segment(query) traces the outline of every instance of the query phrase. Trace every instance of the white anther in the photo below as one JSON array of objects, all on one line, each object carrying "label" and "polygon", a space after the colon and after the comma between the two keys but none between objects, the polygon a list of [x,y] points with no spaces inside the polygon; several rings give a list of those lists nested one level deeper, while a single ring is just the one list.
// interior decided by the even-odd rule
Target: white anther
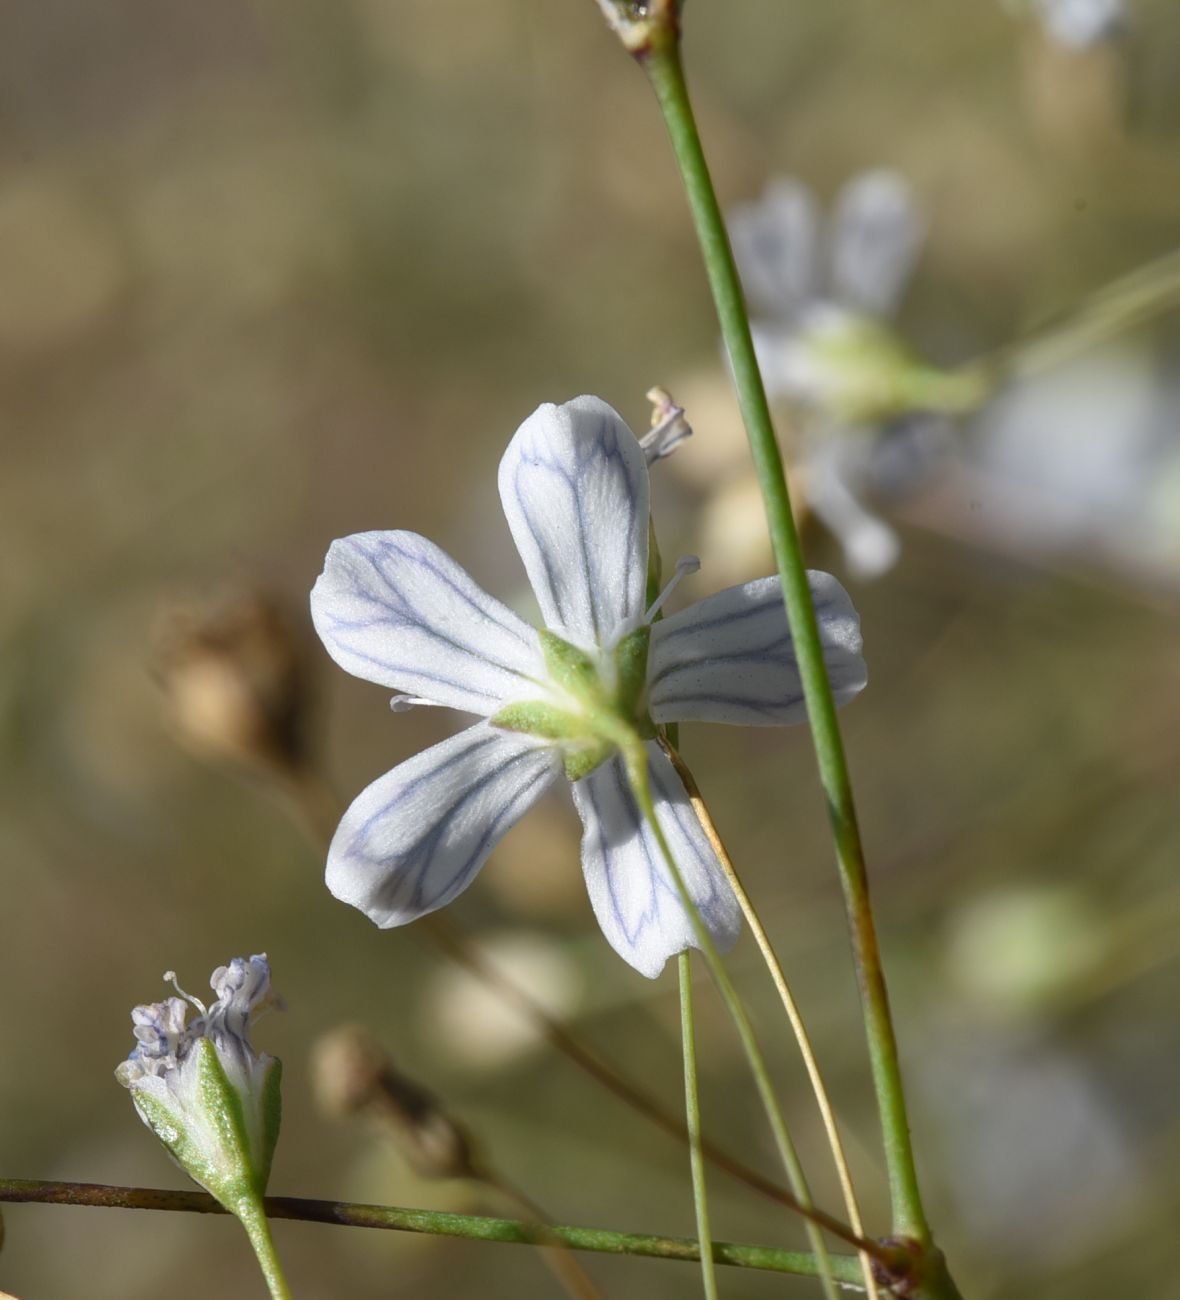
[{"label": "white anther", "polygon": [[645,622],[650,623],[675,588],[686,575],[697,572],[701,566],[700,558],[691,555],[682,557],[677,561],[674,574],[647,611],[645,615]]},{"label": "white anther", "polygon": [[441,707],[435,701],[420,697],[402,694],[392,697],[389,706],[392,712],[404,712],[420,706]]}]

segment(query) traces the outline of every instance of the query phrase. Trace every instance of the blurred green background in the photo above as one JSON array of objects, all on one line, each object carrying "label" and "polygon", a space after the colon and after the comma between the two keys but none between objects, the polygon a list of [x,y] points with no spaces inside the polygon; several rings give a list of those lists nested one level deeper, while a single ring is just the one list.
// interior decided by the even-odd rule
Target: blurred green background
[{"label": "blurred green background", "polygon": [[[284,1060],[286,1120],[272,1191],[498,1213],[504,1207],[479,1187],[418,1179],[369,1129],[328,1119],[315,1107],[307,1063],[315,1039],[342,1021],[360,1021],[479,1134],[498,1166],[560,1221],[691,1235],[691,1199],[681,1150],[508,1020],[411,929],[383,934],[325,892],[321,856],[263,780],[237,778],[179,745],[161,689],[160,611],[259,588],[288,608],[313,697],[312,745],[344,797],[456,725],[442,712],[390,715],[384,691],[340,674],[313,641],[305,601],[331,538],[367,528],[409,527],[437,540],[501,598],[523,601],[524,579],[499,512],[494,471],[511,432],[538,403],[592,390],[641,427],[647,387],[663,382],[688,406],[697,436],[657,478],[663,552],[702,554],[694,595],[768,569],[756,545],[730,549],[710,507],[713,488],[743,474],[703,275],[655,107],[589,0],[206,0],[205,4],[23,2],[0,16],[0,801],[0,1164],[5,1175],[183,1186],[111,1075],[130,1045],[129,1007],[163,996],[166,967],[195,993],[230,955],[266,950],[288,1010],[263,1022],[255,1041]],[[1177,552],[1154,537],[1145,557],[1100,519],[1048,555],[976,496],[947,494],[954,470],[897,504],[904,556],[883,581],[856,587],[872,684],[844,715],[930,1210],[966,1297],[1171,1296],[1179,1183],[1177,698]],[[799,174],[827,198],[855,170],[888,163],[913,182],[930,223],[928,246],[901,322],[917,345],[943,363],[975,356],[1174,245],[1180,209],[1180,10],[1144,0],[1123,43],[1073,54],[993,4],[692,0],[686,52],[722,199],[750,199],[776,171]],[[682,745],[784,956],[842,1115],[870,1230],[888,1229],[878,1138],[839,898],[807,734],[689,728]],[[592,924],[577,865],[577,823],[563,793],[513,832],[453,915],[609,1057],[680,1106],[675,979],[647,983],[616,959]],[[6,1208],[0,1286],[23,1299],[262,1294],[243,1235],[229,1221],[17,1205]],[[560,1295],[529,1250],[281,1223],[276,1239],[298,1297]],[[768,1173],[775,1159],[728,1024],[701,989],[702,1086],[708,1131]],[[819,1199],[839,1205],[802,1071],[748,939],[732,959],[761,1025]],[[1175,450],[1180,327],[1165,319],[1126,341]],[[711,1178],[718,1237],[798,1244],[799,1224],[720,1175]],[[609,1296],[696,1295],[689,1265],[588,1259]],[[810,1283],[726,1271],[727,1298],[815,1295]],[[840,571],[838,547],[809,530],[808,561]]]}]

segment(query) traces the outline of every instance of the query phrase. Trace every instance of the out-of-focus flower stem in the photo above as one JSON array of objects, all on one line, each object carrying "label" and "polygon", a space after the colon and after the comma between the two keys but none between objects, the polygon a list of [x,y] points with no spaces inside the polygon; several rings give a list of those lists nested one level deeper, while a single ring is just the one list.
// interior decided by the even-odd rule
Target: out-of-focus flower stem
[{"label": "out-of-focus flower stem", "polygon": [[[296,1198],[268,1197],[264,1203],[268,1217],[516,1244],[536,1244],[537,1225],[519,1220],[483,1217],[397,1207]],[[0,1201],[220,1214],[228,1212],[212,1197],[202,1192],[11,1179],[0,1179]],[[687,1261],[700,1260],[699,1242],[690,1238],[664,1237],[552,1224],[546,1232],[571,1250]],[[713,1242],[713,1258],[718,1264],[815,1277],[819,1269],[813,1254],[756,1245]],[[840,1281],[855,1284],[860,1276],[856,1255],[836,1255],[831,1258],[832,1273]],[[886,1268],[890,1262],[903,1263],[900,1251],[885,1251]]]},{"label": "out-of-focus flower stem", "polygon": [[783,465],[753,345],[746,308],[723,217],[707,165],[683,71],[677,24],[672,20],[665,31],[635,55],[648,76],[664,116],[687,193],[732,370],[765,507],[804,692],[821,779],[827,799],[859,981],[873,1077],[883,1130],[895,1233],[928,1248],[931,1236],[917,1180],[896,1041],[870,903],[865,861],[849,774],[790,500]]}]

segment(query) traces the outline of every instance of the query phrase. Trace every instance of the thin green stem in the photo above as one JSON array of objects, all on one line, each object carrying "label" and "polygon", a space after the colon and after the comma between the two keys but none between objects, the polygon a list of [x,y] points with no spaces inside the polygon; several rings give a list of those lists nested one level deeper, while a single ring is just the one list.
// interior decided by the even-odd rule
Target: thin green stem
[{"label": "thin green stem", "polygon": [[[682,780],[698,820],[718,859],[763,957],[795,1036],[828,1139],[841,1188],[849,1224],[858,1235],[863,1235],[863,1228],[852,1178],[833,1108],[802,1015],[765,927],[731,859],[693,774],[670,739],[659,742]],[[861,1259],[865,1291],[870,1300],[879,1300],[870,1256],[862,1251]]]},{"label": "thin green stem", "polygon": [[929,1245],[930,1233],[920,1193],[911,1142],[897,1048],[870,903],[866,868],[850,779],[782,463],[750,333],[748,318],[726,229],[705,158],[683,73],[677,35],[673,30],[638,54],[659,101],[686,189],[729,359],[766,511],[822,783],[826,795],[859,983],[874,1085],[882,1123],[895,1233]]},{"label": "thin green stem", "polygon": [[711,1249],[712,1236],[710,1225],[704,1159],[701,1147],[701,1123],[696,1062],[695,1031],[691,983],[690,955],[687,951],[679,954],[678,961],[686,1114],[689,1139],[690,1162],[698,1240],[705,1246],[701,1253],[701,1269],[703,1288],[707,1300],[718,1300],[716,1275]]},{"label": "thin green stem", "polygon": [[[722,962],[711,935],[701,919],[687,887],[658,818],[651,792],[647,751],[643,743],[637,738],[623,750],[628,776],[639,811],[649,824],[691,924],[699,947],[736,1029],[793,1193],[804,1208],[814,1209],[806,1179],[774,1090],[766,1063],[745,1007]],[[829,1300],[835,1300],[835,1285],[828,1263],[827,1247],[816,1223],[810,1217],[806,1222],[806,1231],[819,1264],[821,1280]]]},{"label": "thin green stem", "polygon": [[263,1204],[259,1203],[240,1212],[238,1216],[248,1236],[271,1295],[271,1300],[291,1300],[291,1295],[276,1252],[267,1217]]},{"label": "thin green stem", "polygon": [[[269,1217],[514,1244],[536,1245],[536,1224],[518,1220],[483,1217],[397,1207],[295,1198],[267,1197],[264,1204]],[[107,1185],[0,1179],[0,1203],[24,1202],[220,1214],[228,1213],[215,1199],[203,1192],[132,1188]],[[700,1259],[700,1243],[690,1238],[654,1236],[564,1225],[549,1225],[547,1231],[567,1248],[583,1251],[694,1262]],[[803,1276],[817,1276],[819,1267],[812,1253],[728,1242],[712,1242],[712,1255],[718,1264]],[[859,1279],[859,1263],[855,1255],[835,1255],[829,1264],[838,1281],[854,1283]],[[904,1259],[898,1256],[897,1264],[904,1267]]]}]

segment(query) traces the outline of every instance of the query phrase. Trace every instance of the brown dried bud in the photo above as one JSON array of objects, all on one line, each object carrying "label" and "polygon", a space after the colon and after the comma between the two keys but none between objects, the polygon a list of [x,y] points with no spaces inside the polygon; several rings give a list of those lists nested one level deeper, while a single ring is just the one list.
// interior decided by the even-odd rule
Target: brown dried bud
[{"label": "brown dried bud", "polygon": [[424,1178],[483,1178],[470,1133],[456,1120],[447,1114],[433,1094],[398,1071],[371,1034],[363,1026],[343,1026],[321,1037],[312,1053],[312,1083],[320,1107],[335,1118],[362,1116],[390,1137],[413,1169]]},{"label": "brown dried bud", "polygon": [[205,757],[269,771],[295,772],[304,766],[308,691],[302,648],[291,621],[274,598],[257,591],[225,592],[201,604],[171,609],[162,616],[155,643],[155,668],[169,702],[174,723],[186,744]]}]

